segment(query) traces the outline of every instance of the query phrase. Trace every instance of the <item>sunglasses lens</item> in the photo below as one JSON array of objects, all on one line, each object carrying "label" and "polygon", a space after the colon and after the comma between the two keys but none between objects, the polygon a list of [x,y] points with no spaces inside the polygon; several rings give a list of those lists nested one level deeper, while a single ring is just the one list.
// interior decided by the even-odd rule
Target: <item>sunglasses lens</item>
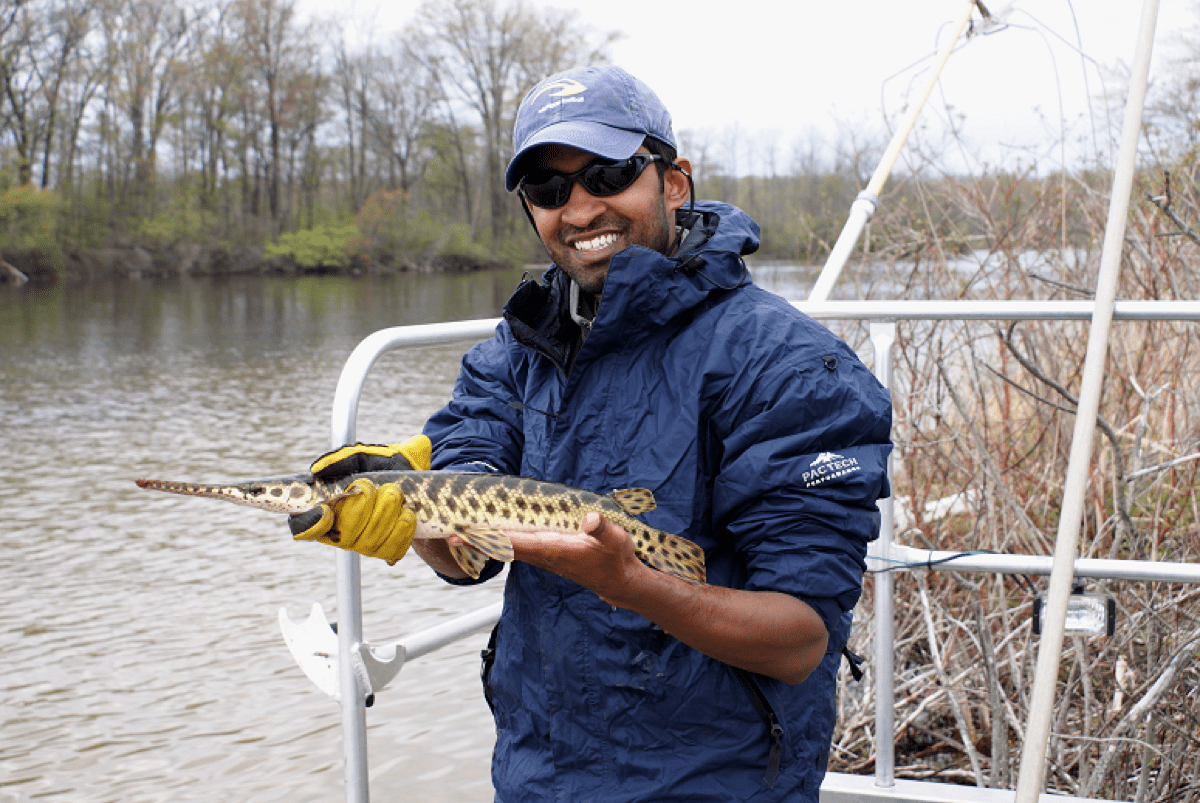
[{"label": "sunglasses lens", "polygon": [[521,184],[524,194],[529,203],[542,208],[556,208],[565,204],[569,197],[571,181],[561,174],[542,177],[532,177]]},{"label": "sunglasses lens", "polygon": [[624,191],[633,184],[647,165],[655,160],[651,157],[639,153],[629,159],[611,164],[592,164],[573,174],[566,174],[550,172],[530,174],[522,183],[521,188],[527,201],[534,206],[549,209],[561,207],[569,200],[572,184],[578,180],[588,193],[597,197],[608,197]]},{"label": "sunglasses lens", "polygon": [[602,197],[614,195],[627,189],[637,178],[641,171],[643,163],[631,159],[611,165],[595,165],[585,171],[580,181],[591,195]]}]

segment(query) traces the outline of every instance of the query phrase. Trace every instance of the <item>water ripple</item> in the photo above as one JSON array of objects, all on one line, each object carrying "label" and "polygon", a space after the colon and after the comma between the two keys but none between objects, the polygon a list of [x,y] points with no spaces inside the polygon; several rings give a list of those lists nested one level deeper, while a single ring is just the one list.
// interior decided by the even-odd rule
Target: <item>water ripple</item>
[{"label": "water ripple", "polygon": [[[317,600],[335,617],[334,556],[326,546],[293,543],[280,516],[201,500],[151,495],[132,484],[139,477],[197,480],[243,478],[300,470],[329,444],[328,408],[344,358],[363,335],[386,325],[426,321],[437,299],[457,305],[450,316],[493,317],[499,304],[475,311],[448,277],[441,287],[336,285],[326,294],[310,294],[308,284],[134,285],[95,292],[90,300],[67,293],[0,298],[0,419],[7,465],[0,500],[9,516],[0,559],[0,803],[50,798],[81,803],[327,801],[343,797],[339,709],[304,677],[284,645],[275,619],[281,606],[299,620]],[[489,799],[491,721],[479,689],[477,661],[485,634],[408,665],[367,714],[374,797],[426,801]],[[453,590],[413,559],[394,567],[364,561],[363,590],[366,635],[379,643],[495,601],[500,587]],[[384,357],[363,397],[358,435],[364,440],[393,439],[415,432],[448,395],[462,348]]]}]

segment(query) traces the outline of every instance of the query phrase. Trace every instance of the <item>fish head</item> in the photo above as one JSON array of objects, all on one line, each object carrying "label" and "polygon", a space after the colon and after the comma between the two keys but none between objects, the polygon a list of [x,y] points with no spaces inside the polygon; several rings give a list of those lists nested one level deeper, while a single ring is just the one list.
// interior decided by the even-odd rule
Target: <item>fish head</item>
[{"label": "fish head", "polygon": [[293,514],[304,512],[332,499],[336,498],[325,484],[315,483],[310,475],[288,475],[288,476],[225,484],[206,484],[144,479],[135,481],[139,487],[186,495],[217,499],[278,513]]},{"label": "fish head", "polygon": [[275,481],[255,481],[239,484],[229,489],[230,501],[277,513],[294,514],[306,511],[321,504],[324,498],[316,492],[312,484],[297,480],[277,480]]}]

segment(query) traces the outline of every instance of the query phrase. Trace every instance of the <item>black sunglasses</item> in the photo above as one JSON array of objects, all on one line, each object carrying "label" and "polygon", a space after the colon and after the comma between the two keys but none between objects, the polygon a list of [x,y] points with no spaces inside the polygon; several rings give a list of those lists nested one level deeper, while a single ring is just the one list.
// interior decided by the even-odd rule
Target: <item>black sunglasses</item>
[{"label": "black sunglasses", "polygon": [[547,170],[535,172],[522,179],[519,190],[528,203],[540,208],[551,209],[562,207],[569,200],[573,183],[578,181],[589,194],[598,197],[609,197],[624,191],[634,183],[649,164],[663,160],[661,156],[638,153],[625,160],[613,162],[595,162],[578,171],[569,174]]}]

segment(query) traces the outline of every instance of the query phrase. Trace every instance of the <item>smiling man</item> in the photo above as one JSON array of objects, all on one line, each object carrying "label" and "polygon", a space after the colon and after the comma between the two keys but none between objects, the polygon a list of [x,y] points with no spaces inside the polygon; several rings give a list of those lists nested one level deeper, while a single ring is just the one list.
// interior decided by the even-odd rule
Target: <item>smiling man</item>
[{"label": "smiling man", "polygon": [[[451,403],[427,423],[435,468],[492,471],[557,481],[601,492],[633,486],[652,489],[659,507],[643,518],[654,526],[690,539],[705,549],[710,585],[697,587],[649,568],[635,557],[628,533],[594,514],[577,537],[514,537],[515,556],[484,676],[498,731],[492,772],[498,801],[817,801],[833,728],[836,672],[861,584],[867,542],[878,533],[877,498],[887,493],[890,398],[847,346],[782,300],[754,286],[742,258],[757,249],[758,227],[743,212],[727,204],[692,201],[691,165],[678,155],[670,116],[652,90],[619,68],[585,67],[547,78],[529,92],[518,111],[506,187],[515,190],[554,265],[539,281],[522,282],[495,337],[467,354]],[[853,471],[807,488],[802,477],[820,455],[833,452],[855,462]],[[444,552],[446,542],[418,542],[417,551],[452,583],[470,582]],[[481,581],[501,571],[493,563]]]},{"label": "smiling man", "polygon": [[[755,286],[742,259],[758,247],[758,227],[745,213],[725,203],[693,202],[689,162],[678,157],[670,116],[650,88],[618,68],[588,66],[548,78],[529,92],[517,114],[507,186],[516,192],[554,265],[516,290],[493,338],[469,350],[449,404],[428,421],[423,437],[397,447],[348,447],[313,466],[428,467],[431,441],[433,469],[495,472],[556,481],[602,493],[624,488],[648,488],[658,502],[645,523],[691,540],[705,551],[708,585],[693,585],[641,563],[628,532],[592,513],[578,535],[512,535],[515,558],[507,575],[503,613],[485,655],[483,680],[498,732],[492,768],[497,801],[555,801],[817,801],[834,727],[836,671],[861,587],[867,543],[879,533],[878,497],[886,495],[891,409],[887,393],[843,342],[781,299]],[[340,547],[382,543],[393,558],[413,532],[396,522],[394,499],[376,504],[364,495],[340,504],[355,513],[354,539],[342,527]],[[504,567],[492,560],[473,581],[454,563],[445,540],[418,541],[412,547],[451,584],[485,582]],[[331,532],[332,511],[293,524],[306,537]]]}]

